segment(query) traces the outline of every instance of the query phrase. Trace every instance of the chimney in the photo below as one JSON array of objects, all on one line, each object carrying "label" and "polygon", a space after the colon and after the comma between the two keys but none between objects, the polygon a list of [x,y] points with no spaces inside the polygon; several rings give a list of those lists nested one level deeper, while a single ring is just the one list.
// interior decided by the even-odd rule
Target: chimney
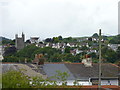
[{"label": "chimney", "polygon": [[45,58],[44,58],[43,54],[38,54],[39,60],[38,66],[39,65],[44,65]]},{"label": "chimney", "polygon": [[92,67],[92,57],[91,59],[90,55],[85,55],[85,59],[82,60],[82,62],[85,66],[86,67]]}]

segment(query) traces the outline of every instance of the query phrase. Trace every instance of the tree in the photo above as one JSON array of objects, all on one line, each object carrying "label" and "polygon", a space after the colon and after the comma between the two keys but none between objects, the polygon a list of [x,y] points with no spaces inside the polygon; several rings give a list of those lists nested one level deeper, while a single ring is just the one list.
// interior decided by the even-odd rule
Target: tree
[{"label": "tree", "polygon": [[47,38],[46,37],[45,42],[52,42],[52,39],[51,38]]},{"label": "tree", "polygon": [[18,61],[22,58],[21,57],[19,58],[15,56],[11,55],[12,56],[4,56],[4,60],[1,62],[20,62]]},{"label": "tree", "polygon": [[96,53],[93,52],[89,54],[92,58],[96,59],[97,57]]},{"label": "tree", "polygon": [[62,81],[62,85],[67,85],[66,79],[67,81],[67,79],[70,75],[66,72],[56,71],[56,73],[54,77],[59,81]]},{"label": "tree", "polygon": [[65,61],[70,62],[74,62],[75,60],[75,56],[73,56],[73,55],[69,53],[66,53],[62,55],[62,60]]},{"label": "tree", "polygon": [[29,39],[25,41],[27,42],[25,43],[29,43],[30,45],[31,41]]},{"label": "tree", "polygon": [[57,37],[53,37],[53,41],[54,43],[58,43],[59,42],[59,38]]},{"label": "tree", "polygon": [[117,59],[120,60],[120,46],[119,46],[116,52],[117,52]]},{"label": "tree", "polygon": [[15,45],[15,39],[11,40],[9,44],[11,45]]},{"label": "tree", "polygon": [[29,45],[27,46],[16,53],[16,56],[20,57],[31,58],[34,51],[39,50],[37,49],[39,48],[34,45]]},{"label": "tree", "polygon": [[92,36],[92,37],[97,38],[100,36],[96,33],[95,32]]},{"label": "tree", "polygon": [[56,74],[55,75],[50,77],[46,79],[42,79],[44,78],[38,76],[34,77],[29,77],[26,75],[25,75],[20,71],[10,70],[12,71],[8,71],[4,73],[3,72],[2,81],[2,88],[49,88],[53,87],[51,88],[55,87],[54,88],[58,87],[57,82],[58,81],[52,80],[50,79],[56,79],[60,81],[61,83],[62,81],[62,86],[58,86],[60,87],[68,85],[67,84],[67,83],[66,81],[69,76],[70,75],[66,72],[56,71]]},{"label": "tree", "polygon": [[61,54],[55,53],[57,54],[52,55],[50,59],[51,62],[62,62],[62,59]]},{"label": "tree", "polygon": [[12,41],[10,40],[2,40],[2,44],[5,45],[3,44],[8,44]]},{"label": "tree", "polygon": [[120,34],[118,35],[113,37],[109,42],[112,44],[120,44]]},{"label": "tree", "polygon": [[68,46],[65,48],[65,53],[70,53],[71,48]]},{"label": "tree", "polygon": [[[51,57],[52,59],[55,55],[53,54],[56,54],[57,51],[57,54],[61,54],[62,52],[59,50],[54,48],[48,47],[43,47],[45,48],[40,48],[35,51],[32,55],[33,59],[34,57],[34,55],[37,54],[43,54],[47,61],[51,61]],[[58,61],[59,61],[59,60],[58,59]]]},{"label": "tree", "polygon": [[61,40],[63,39],[62,36],[58,36],[58,39]]},{"label": "tree", "polygon": [[112,63],[116,62],[117,58],[117,53],[113,50],[106,46],[102,48],[102,55],[103,59],[106,59],[108,61],[106,62],[111,62]]},{"label": "tree", "polygon": [[82,50],[88,50],[90,49],[86,46],[83,46],[79,49]]},{"label": "tree", "polygon": [[9,47],[5,48],[4,56],[12,55],[16,53],[17,51],[16,47],[12,46],[14,47]]},{"label": "tree", "polygon": [[29,77],[18,71],[9,71],[5,73],[4,73],[2,77],[2,87],[5,88],[29,88],[30,87],[29,82]]},{"label": "tree", "polygon": [[89,37],[88,40],[91,41],[92,41],[92,37]]}]

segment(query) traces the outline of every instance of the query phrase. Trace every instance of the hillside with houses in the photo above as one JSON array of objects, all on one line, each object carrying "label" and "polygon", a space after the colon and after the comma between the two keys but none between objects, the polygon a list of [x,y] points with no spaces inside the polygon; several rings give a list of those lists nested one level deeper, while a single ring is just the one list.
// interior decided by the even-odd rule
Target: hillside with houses
[{"label": "hillside with houses", "polygon": [[[3,53],[4,58],[3,62],[18,62],[20,61],[23,62],[26,58],[28,62],[31,62],[34,58],[36,53],[37,54],[43,54],[45,59],[46,59],[46,62],[81,62],[83,58],[84,59],[86,55],[89,55],[92,59],[93,62],[96,63],[98,62],[99,46],[99,37],[97,33],[95,33],[91,36],[87,37],[72,37],[64,38],[61,36],[50,38],[46,38],[45,40],[41,41],[40,42],[39,37],[29,37],[31,38],[25,41],[25,36],[22,32],[22,37],[18,37],[18,35],[15,35],[16,38],[13,40],[4,38],[2,41],[2,47],[4,54]],[[117,36],[102,36],[102,59],[103,63],[109,62],[112,63],[118,63],[119,59],[120,60],[119,56],[120,50],[120,35],[115,35]],[[8,58],[9,56],[9,60]],[[11,60],[12,57],[12,61]],[[19,57],[19,60],[18,59]]]}]

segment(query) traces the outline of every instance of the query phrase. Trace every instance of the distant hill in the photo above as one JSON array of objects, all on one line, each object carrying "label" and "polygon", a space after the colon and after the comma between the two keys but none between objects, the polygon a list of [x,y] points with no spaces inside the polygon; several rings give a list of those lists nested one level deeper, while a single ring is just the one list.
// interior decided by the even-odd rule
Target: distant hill
[{"label": "distant hill", "polygon": [[10,39],[0,36],[0,45],[4,43],[5,44],[7,44],[11,42],[11,39]]},{"label": "distant hill", "polygon": [[12,40],[1,36],[0,36],[0,42],[3,40]]}]

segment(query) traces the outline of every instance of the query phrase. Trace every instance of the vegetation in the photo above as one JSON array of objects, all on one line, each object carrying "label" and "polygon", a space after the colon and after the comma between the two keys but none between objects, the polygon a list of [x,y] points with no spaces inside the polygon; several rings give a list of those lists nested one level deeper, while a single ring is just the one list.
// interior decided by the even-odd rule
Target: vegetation
[{"label": "vegetation", "polygon": [[49,42],[54,43],[62,42],[66,43],[71,42],[77,42],[77,39],[70,37],[66,38],[62,38],[62,36],[57,36],[59,37],[47,38],[46,37],[45,42]]},{"label": "vegetation", "polygon": [[13,45],[15,45],[15,38],[14,40],[8,39],[4,37],[0,37],[0,42],[4,45],[8,44]]},{"label": "vegetation", "polygon": [[[61,36],[50,38],[45,39],[44,44],[49,43],[67,43],[75,43],[79,45],[83,45],[80,47],[72,47],[66,46],[64,50],[54,48],[50,47],[46,47],[40,48],[35,46],[37,45],[33,44],[30,44],[21,50],[19,51],[18,52],[14,46],[5,48],[4,59],[3,61],[6,62],[24,62],[25,58],[28,62],[31,62],[34,58],[36,53],[37,54],[43,54],[47,62],[82,62],[80,61],[84,58],[85,54],[89,54],[92,57],[93,61],[93,62],[97,63],[98,59],[98,53],[93,53],[94,52],[89,53],[86,51],[92,50],[96,50],[98,52],[99,48],[99,44],[98,41],[93,41],[92,38],[96,38],[98,39],[99,37],[97,33],[94,34],[86,40],[86,39],[82,37],[80,38],[71,38],[73,37],[64,38]],[[117,51],[112,50],[111,48],[106,45],[110,43],[113,44],[118,44],[120,39],[120,35],[116,35],[118,36],[103,36],[101,37],[105,40],[104,41],[102,44],[102,54],[103,62],[109,62],[114,63],[118,62],[119,59],[120,61],[119,55],[120,57],[120,49],[119,47]],[[74,54],[74,52],[72,52],[75,49],[77,49],[82,51],[82,52],[78,54]],[[86,43],[89,45],[87,46],[81,44],[83,44]],[[30,43],[29,39],[28,41],[27,39],[26,43]],[[15,40],[10,40],[13,42],[15,42]],[[38,42],[41,44],[43,44],[43,42]],[[79,39],[82,41],[78,42],[78,40]],[[71,55],[71,51],[72,53]]]},{"label": "vegetation", "polygon": [[29,77],[18,71],[9,71],[5,73],[4,73],[2,77],[2,87],[5,88],[29,88],[30,87],[29,84]]},{"label": "vegetation", "polygon": [[116,36],[115,35],[112,39],[111,38],[109,42],[112,44],[120,44],[120,34]]},{"label": "vegetation", "polygon": [[113,63],[117,61],[118,57],[117,56],[117,52],[115,52],[115,51],[111,49],[106,46],[107,47],[103,47],[102,50],[102,56],[104,60],[105,58],[105,63],[106,61],[109,62]]},{"label": "vegetation", "polygon": [[[66,61],[75,62],[73,61],[78,62],[80,62],[80,56],[76,55],[78,56],[75,56],[69,53],[71,52],[68,50],[72,49],[68,47],[69,49],[66,48],[66,50],[64,54],[62,54],[61,50],[60,50],[53,48],[49,47],[39,48],[34,45],[30,45],[28,46],[27,46],[23,49],[17,52],[15,50],[11,50],[10,48],[10,50],[6,50],[4,58],[4,60],[2,61],[7,62],[17,62],[21,61],[19,62],[24,62],[25,58],[26,58],[28,62],[31,62],[34,58],[36,53],[37,54],[43,54],[46,59],[47,62],[59,62]],[[14,52],[11,52],[12,51]]]},{"label": "vegetation", "polygon": [[[3,88],[58,88],[67,87],[67,83],[66,81],[69,76],[70,75],[66,72],[56,71],[56,74],[53,76],[49,78],[45,79],[44,79],[41,77],[35,76],[37,77],[29,77],[25,75],[20,71],[10,70],[12,71],[8,71],[4,73],[3,72],[2,84]],[[57,81],[61,81],[62,83],[62,85],[59,84],[61,83]],[[55,80],[50,80],[52,79],[57,79]],[[76,85],[76,83],[73,84]]]}]

